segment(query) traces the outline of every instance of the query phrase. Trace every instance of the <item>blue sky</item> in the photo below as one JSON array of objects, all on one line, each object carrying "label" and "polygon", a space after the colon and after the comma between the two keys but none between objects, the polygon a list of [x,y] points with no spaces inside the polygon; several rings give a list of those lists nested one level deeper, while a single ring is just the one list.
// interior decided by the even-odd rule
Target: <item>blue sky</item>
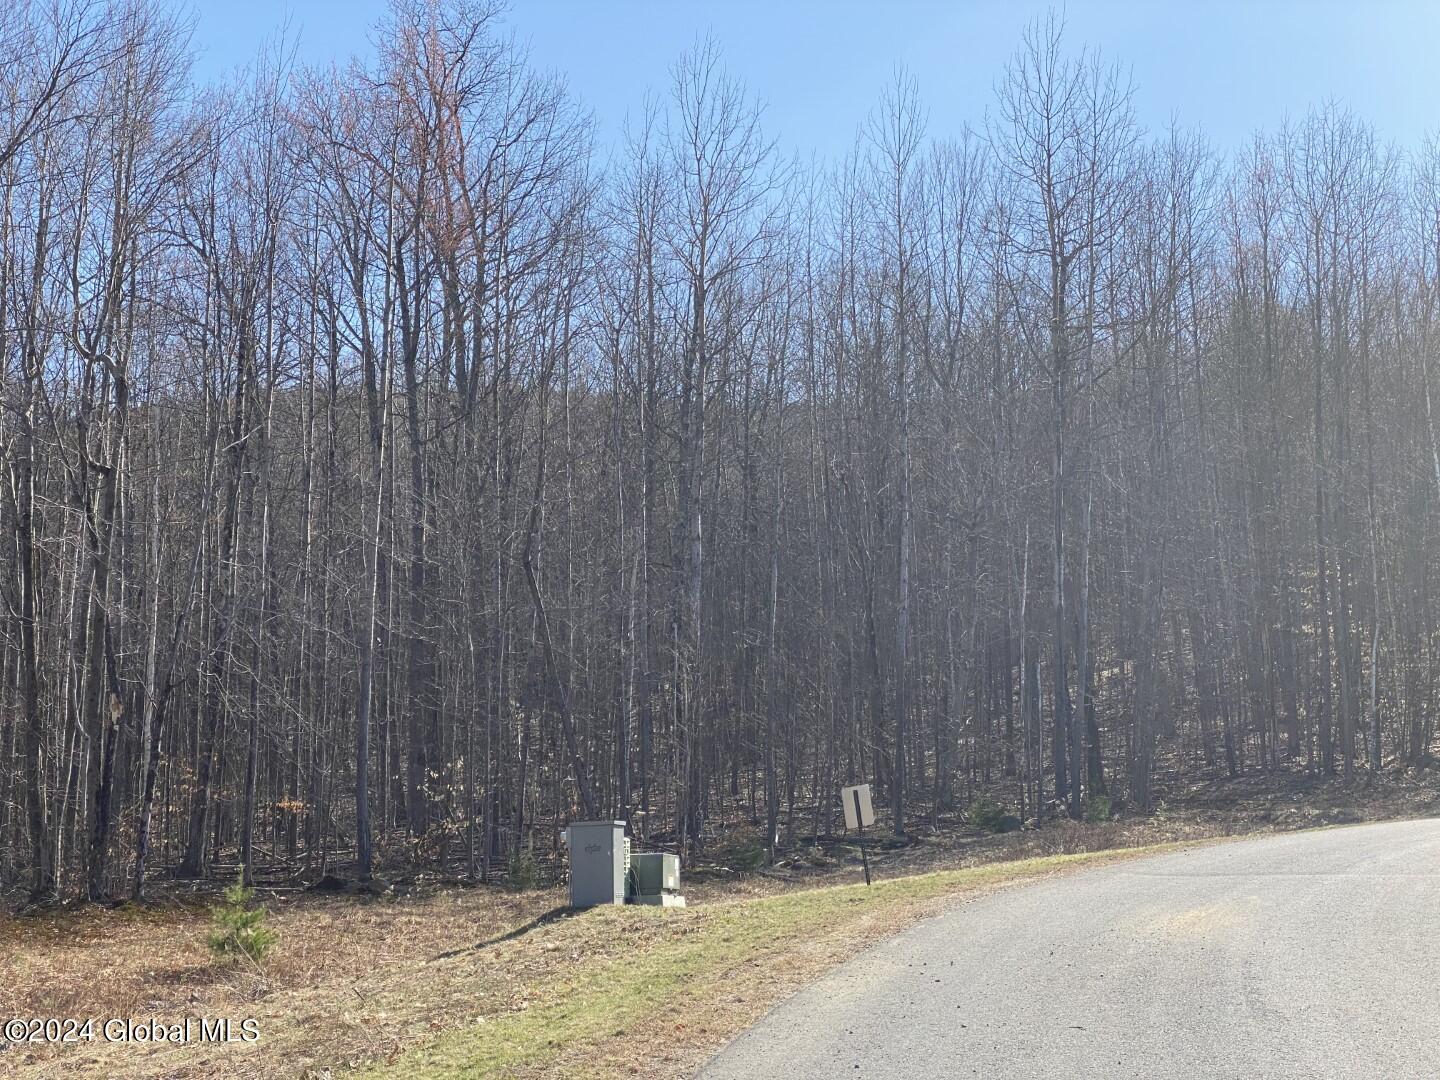
[{"label": "blue sky", "polygon": [[[983,121],[997,75],[1017,45],[1023,25],[1052,6],[1042,0],[875,0],[871,4],[844,0],[715,0],[709,3],[651,0],[519,0],[505,14],[505,24],[529,49],[533,66],[563,74],[575,94],[595,115],[602,145],[618,136],[627,111],[637,111],[647,90],[664,92],[669,65],[700,35],[710,32],[721,43],[728,67],[766,104],[766,129],[785,152],[832,157],[844,154],[898,61],[919,81],[932,134],[947,135]],[[1139,118],[1153,132],[1171,121],[1202,127],[1216,146],[1226,150],[1330,97],[1344,103],[1375,125],[1381,137],[1409,147],[1440,125],[1439,0],[1214,0],[1168,3],[1115,0],[1072,0],[1064,7],[1070,44],[1095,46],[1132,70]],[[369,52],[369,31],[386,0],[214,0],[194,5],[197,75],[208,79],[249,61],[269,34],[288,22],[303,61],[323,62]]]}]

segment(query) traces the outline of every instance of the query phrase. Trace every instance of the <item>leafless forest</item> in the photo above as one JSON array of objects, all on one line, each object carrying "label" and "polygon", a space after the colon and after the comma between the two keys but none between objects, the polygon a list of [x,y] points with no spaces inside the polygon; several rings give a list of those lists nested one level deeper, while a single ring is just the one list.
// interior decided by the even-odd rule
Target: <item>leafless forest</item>
[{"label": "leafless forest", "polygon": [[[1125,68],[1067,38],[1055,19],[1030,28],[985,101],[927,101],[903,71],[881,88],[844,161],[796,163],[777,151],[758,103],[705,41],[656,76],[653,100],[634,103],[622,144],[600,146],[585,106],[512,43],[493,10],[464,0],[396,0],[369,62],[306,71],[278,45],[227,86],[200,87],[190,78],[188,25],[161,0],[18,0],[0,18],[0,884],[36,898],[137,896],[162,873],[194,878],[237,865],[367,877],[403,863],[489,879],[521,851],[550,851],[570,818],[624,816],[639,837],[695,851],[737,825],[757,826],[770,848],[837,828],[837,785],[870,780],[896,833],[927,828],[983,792],[1026,819],[1113,805],[1144,813],[1171,778],[1295,770],[1352,778],[1429,760],[1440,671],[1440,457],[1429,383],[1440,314],[1440,145],[1389,148],[1362,119],[1329,105],[1222,152],[1194,130],[1141,131]],[[974,118],[958,142],[927,137],[927,117],[946,109]]]}]

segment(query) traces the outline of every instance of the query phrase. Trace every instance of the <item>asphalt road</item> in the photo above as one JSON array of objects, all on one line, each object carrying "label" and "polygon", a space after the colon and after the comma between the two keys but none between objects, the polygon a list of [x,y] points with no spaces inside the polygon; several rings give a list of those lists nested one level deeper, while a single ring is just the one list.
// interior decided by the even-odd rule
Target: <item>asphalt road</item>
[{"label": "asphalt road", "polygon": [[1085,870],[966,902],[859,956],[780,1006],[721,1052],[699,1074],[703,1079],[816,1077],[1161,1078],[1440,1078],[1440,820],[1349,827],[1224,844]]}]

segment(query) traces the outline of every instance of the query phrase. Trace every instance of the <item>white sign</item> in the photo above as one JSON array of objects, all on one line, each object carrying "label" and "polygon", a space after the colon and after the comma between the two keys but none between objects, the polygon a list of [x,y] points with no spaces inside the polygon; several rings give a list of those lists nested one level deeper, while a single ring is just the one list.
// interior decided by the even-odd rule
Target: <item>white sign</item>
[{"label": "white sign", "polygon": [[854,831],[861,826],[873,826],[875,821],[870,788],[868,783],[842,788],[841,796],[847,830]]}]

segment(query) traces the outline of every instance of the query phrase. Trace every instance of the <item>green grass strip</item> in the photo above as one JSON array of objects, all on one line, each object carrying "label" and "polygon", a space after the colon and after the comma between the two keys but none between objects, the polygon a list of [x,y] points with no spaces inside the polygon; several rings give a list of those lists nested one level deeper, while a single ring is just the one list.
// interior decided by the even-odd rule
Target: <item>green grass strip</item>
[{"label": "green grass strip", "polygon": [[591,938],[625,935],[640,920],[664,920],[654,943],[637,951],[581,961],[563,975],[534,988],[534,1004],[443,1035],[370,1075],[398,1075],[435,1080],[439,1078],[498,1076],[539,1069],[567,1050],[618,1037],[683,1002],[708,1000],[730,982],[730,975],[760,956],[772,960],[816,934],[829,934],[885,907],[1026,880],[1070,867],[1170,849],[1182,845],[1162,844],[1145,847],[1042,857],[878,881],[873,885],[833,886],[681,910],[635,907],[596,908],[577,918]]}]

